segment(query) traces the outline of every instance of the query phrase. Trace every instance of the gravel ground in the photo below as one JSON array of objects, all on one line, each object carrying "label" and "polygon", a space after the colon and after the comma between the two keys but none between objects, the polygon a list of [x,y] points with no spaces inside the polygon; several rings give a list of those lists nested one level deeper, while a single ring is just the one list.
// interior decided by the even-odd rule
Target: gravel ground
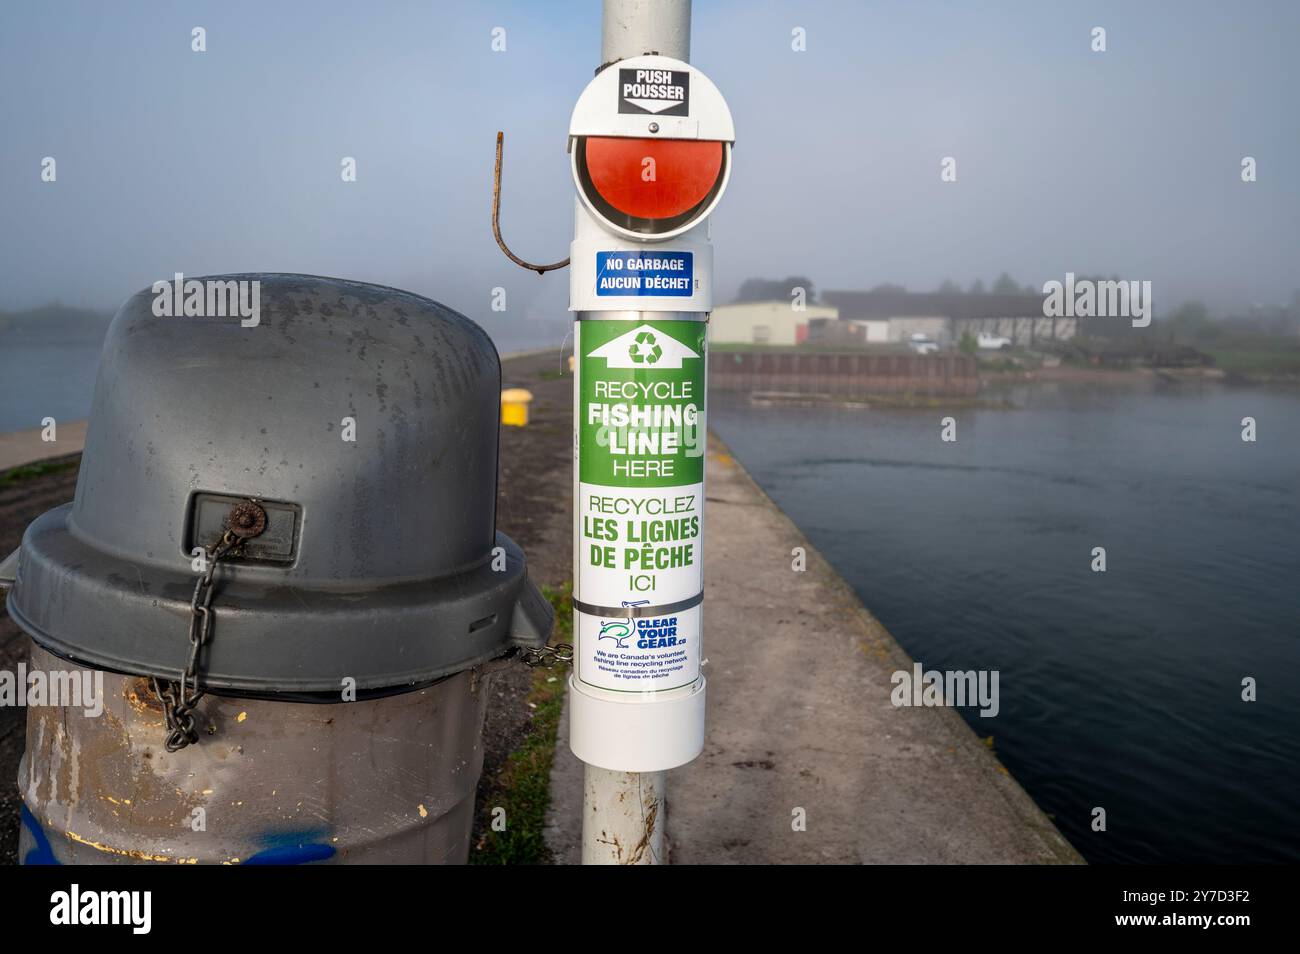
[{"label": "gravel ground", "polygon": [[[558,352],[512,359],[503,364],[503,386],[524,386],[534,394],[528,428],[502,428],[497,525],[526,550],[532,578],[540,585],[558,587],[571,577],[571,377],[560,374],[561,360]],[[530,671],[521,665],[508,667],[493,677],[493,693],[484,730],[485,761],[478,794],[479,806],[491,805],[501,767],[529,731],[533,713],[525,703],[531,687]],[[72,469],[23,479],[0,487],[0,559],[16,548],[27,525],[44,511],[73,499],[77,470]],[[15,864],[20,805],[15,781],[24,743],[25,709],[0,706],[0,864]],[[0,604],[0,669],[12,670],[27,656],[26,640]],[[480,833],[476,825],[475,843]]]},{"label": "gravel ground", "polygon": [[[523,386],[533,393],[529,426],[502,428],[497,526],[525,550],[531,577],[537,584],[556,588],[572,578],[572,459],[572,376],[560,376],[559,353],[510,360],[503,365],[503,387]],[[479,807],[471,845],[479,845],[485,819],[499,789],[498,778],[505,761],[528,733],[534,715],[526,701],[531,689],[531,672],[519,664],[508,668],[493,676],[495,698],[490,702],[484,729],[484,766],[478,790]]]},{"label": "gravel ground", "polygon": [[[75,489],[77,469],[71,469],[24,479],[8,485],[0,485],[0,559],[6,557],[20,544],[23,531],[31,521],[42,513],[71,499]],[[0,864],[14,864],[16,859],[20,801],[16,784],[19,761],[24,747],[26,719],[26,709],[0,705]],[[27,656],[27,640],[8,615],[0,600],[0,669],[13,672]]]}]

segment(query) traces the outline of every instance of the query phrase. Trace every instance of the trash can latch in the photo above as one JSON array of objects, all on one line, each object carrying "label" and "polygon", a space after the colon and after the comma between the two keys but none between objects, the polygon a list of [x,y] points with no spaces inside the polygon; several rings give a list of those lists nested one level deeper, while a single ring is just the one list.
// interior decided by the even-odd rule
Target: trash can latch
[{"label": "trash can latch", "polygon": [[205,691],[199,687],[198,671],[202,647],[209,639],[212,627],[214,611],[211,605],[215,586],[215,570],[222,559],[239,553],[245,542],[260,535],[267,526],[267,513],[259,503],[253,500],[242,500],[230,509],[222,534],[215,544],[203,547],[202,572],[192,596],[189,635],[191,646],[187,664],[178,681],[164,681],[155,676],[150,679],[153,691],[163,707],[166,730],[165,748],[171,753],[198,741],[194,710]]}]

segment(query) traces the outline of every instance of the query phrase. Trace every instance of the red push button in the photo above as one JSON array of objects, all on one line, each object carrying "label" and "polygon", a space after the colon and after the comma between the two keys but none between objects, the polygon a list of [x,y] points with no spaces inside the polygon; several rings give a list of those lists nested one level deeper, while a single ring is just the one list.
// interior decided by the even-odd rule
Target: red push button
[{"label": "red push button", "polygon": [[642,219],[668,219],[690,211],[706,198],[718,180],[723,162],[723,143],[716,141],[588,137],[585,141],[585,161],[590,181],[601,198],[618,211]]}]

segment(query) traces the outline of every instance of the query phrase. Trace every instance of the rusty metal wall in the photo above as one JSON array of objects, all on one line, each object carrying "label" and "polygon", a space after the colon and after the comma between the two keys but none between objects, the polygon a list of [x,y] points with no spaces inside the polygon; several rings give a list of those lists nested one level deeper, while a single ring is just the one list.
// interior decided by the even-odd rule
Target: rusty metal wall
[{"label": "rusty metal wall", "polygon": [[779,392],[841,396],[868,396],[906,393],[948,397],[977,395],[980,387],[977,362],[968,355],[944,354],[925,355],[907,354],[760,352],[736,352],[714,351],[709,354],[709,388],[720,391]]},{"label": "rusty metal wall", "polygon": [[[26,745],[17,780],[24,801],[18,860],[23,863],[293,864],[317,861],[341,863],[463,863],[467,860],[476,785],[482,764],[481,734],[488,669],[474,669],[454,675],[424,689],[376,700],[320,705],[206,696],[198,706],[202,731],[199,743],[171,754],[163,748],[163,715],[145,679],[103,672],[103,712],[88,717],[81,709],[46,706],[28,709]],[[33,644],[30,670],[84,672]]]}]

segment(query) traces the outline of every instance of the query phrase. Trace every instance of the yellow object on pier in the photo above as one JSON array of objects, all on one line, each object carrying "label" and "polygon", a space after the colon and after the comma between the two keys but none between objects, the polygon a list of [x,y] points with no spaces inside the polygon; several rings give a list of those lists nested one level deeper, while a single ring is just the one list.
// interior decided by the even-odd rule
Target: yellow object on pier
[{"label": "yellow object on pier", "polygon": [[526,426],[528,422],[528,406],[534,397],[530,391],[520,388],[512,388],[501,391],[501,424],[509,426]]}]

